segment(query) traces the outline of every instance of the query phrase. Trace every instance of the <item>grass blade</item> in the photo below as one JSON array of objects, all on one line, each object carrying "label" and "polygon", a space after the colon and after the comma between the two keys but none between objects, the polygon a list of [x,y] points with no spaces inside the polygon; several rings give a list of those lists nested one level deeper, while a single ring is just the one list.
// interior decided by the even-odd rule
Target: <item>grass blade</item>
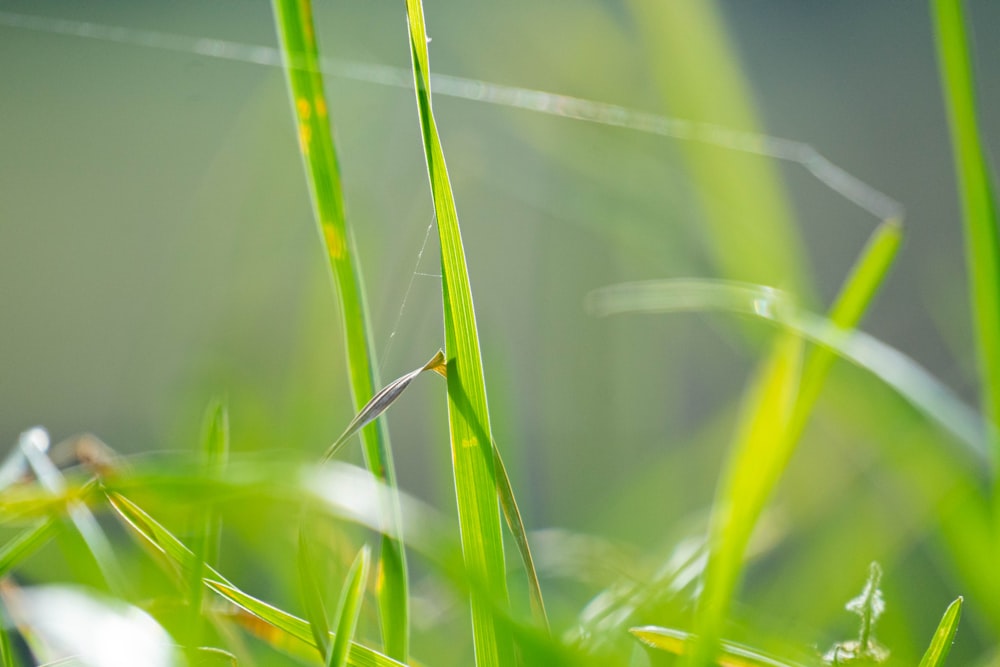
[{"label": "grass blade", "polygon": [[370,563],[370,549],[366,544],[358,553],[347,575],[334,619],[335,627],[335,637],[332,644],[327,662],[330,667],[344,667],[347,663],[350,647],[356,628],[364,596]]},{"label": "grass blade", "polygon": [[[206,574],[206,565],[215,565],[220,550],[221,518],[214,505],[208,504],[197,514],[201,525],[196,529],[192,548],[196,561],[189,580],[190,616],[186,646],[196,647],[201,645],[204,623],[202,612],[203,590],[202,580]],[[221,474],[228,460],[230,440],[228,409],[226,403],[219,399],[213,399],[207,407],[203,419],[201,446],[201,459],[207,476],[211,477]]]},{"label": "grass blade", "polygon": [[[206,579],[205,584],[212,590],[238,607],[278,629],[308,644],[313,645],[312,635],[308,622],[251,596],[229,583]],[[352,642],[347,664],[357,667],[388,667],[399,666],[404,664],[356,642]]]},{"label": "grass blade", "polygon": [[937,628],[928,648],[920,662],[918,667],[943,667],[951,648],[959,624],[963,602],[963,598],[959,597],[948,606]]},{"label": "grass blade", "polygon": [[[773,657],[750,647],[722,640],[719,645],[719,652],[715,663],[721,667],[803,667],[797,663]],[[679,630],[654,626],[630,628],[629,632],[647,646],[675,655],[687,655],[691,647],[697,641],[693,635]]]},{"label": "grass blade", "polygon": [[[298,133],[317,227],[326,249],[335,286],[339,296],[353,403],[356,411],[361,409],[365,398],[372,395],[378,383],[374,348],[371,343],[370,321],[351,235],[346,223],[339,168],[324,91],[310,0],[272,0]],[[384,553],[380,565],[385,583],[377,592],[383,640],[388,653],[405,661],[409,650],[409,607],[405,552],[400,542],[384,538],[380,547]],[[365,460],[370,470],[391,485],[396,484],[387,430],[383,424],[376,423],[362,431]],[[384,509],[388,521],[399,522],[399,507],[391,502]]]},{"label": "grass blade", "polygon": [[923,414],[953,436],[978,462],[989,458],[983,420],[954,393],[913,360],[898,350],[859,330],[845,330],[824,317],[797,308],[787,295],[771,287],[726,281],[681,279],[622,284],[590,293],[588,302],[594,314],[605,315],[630,312],[644,313],[717,310],[759,317],[795,331],[872,374],[895,391]]},{"label": "grass blade", "polygon": [[[962,207],[966,254],[969,274],[969,295],[974,324],[976,354],[980,378],[982,411],[990,424],[996,425],[1000,419],[1000,240],[994,178],[986,157],[977,121],[973,64],[962,0],[931,0],[931,4],[944,97],[951,131],[954,159]],[[1000,457],[1000,440],[994,435],[992,439],[994,467]]]},{"label": "grass blade", "polygon": [[330,643],[328,635],[328,630],[330,626],[321,591],[322,587],[317,571],[318,559],[308,540],[304,529],[300,529],[299,536],[298,565],[303,604],[313,639],[314,644],[319,652],[321,659],[325,660],[330,654]]},{"label": "grass blade", "polygon": [[46,519],[21,533],[0,548],[0,577],[4,576],[21,561],[50,540],[58,532],[59,524],[55,519]]},{"label": "grass blade", "polygon": [[[507,600],[506,575],[497,498],[491,432],[480,348],[465,257],[453,194],[431,104],[428,43],[421,0],[406,0],[410,43],[417,104],[429,179],[440,238],[446,347],[448,362],[448,405],[455,482],[463,555],[471,577],[483,581],[490,596],[499,601]],[[492,617],[491,602],[474,591],[471,601],[476,665],[490,667],[513,664],[512,644]]]},{"label": "grass blade", "polygon": [[[186,572],[195,566],[195,555],[174,535],[138,506],[120,494],[112,492],[107,495],[112,508],[125,523],[150,548]],[[308,622],[244,593],[211,566],[206,566],[209,577],[203,580],[204,584],[239,607],[279,629],[315,647],[313,635]],[[355,642],[351,646],[348,664],[358,667],[386,667],[405,664]]]},{"label": "grass blade", "polygon": [[[533,561],[525,527],[513,493],[512,487],[495,441],[491,439],[497,494],[507,524],[514,538],[528,578],[530,600],[533,612],[540,625],[547,628],[548,622],[537,574]],[[387,385],[371,399],[352,421],[343,434],[329,448],[324,459],[331,459],[358,430],[388,409],[417,376],[426,371],[433,371],[447,379],[447,369],[443,352],[438,351],[426,364],[404,375]]]},{"label": "grass blade", "polygon": [[717,652],[723,623],[727,615],[730,599],[737,586],[744,554],[754,526],[790,455],[786,434],[797,399],[803,352],[803,340],[794,333],[785,333],[780,336],[746,396],[732,451],[721,479],[712,511],[709,532],[709,558],[705,570],[703,590],[698,602],[695,624],[699,638],[690,654],[688,664],[698,667],[711,663]]}]

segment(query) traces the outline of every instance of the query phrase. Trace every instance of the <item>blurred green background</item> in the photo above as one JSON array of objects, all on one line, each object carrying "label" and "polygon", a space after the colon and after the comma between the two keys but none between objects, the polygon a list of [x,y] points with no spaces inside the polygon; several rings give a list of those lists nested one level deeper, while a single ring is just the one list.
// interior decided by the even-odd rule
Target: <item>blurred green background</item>
[{"label": "blurred green background", "polygon": [[[337,311],[311,215],[282,73],[278,68],[11,26],[13,13],[274,47],[276,40],[267,2],[1,2],[0,32],[0,440],[13,445],[20,430],[42,424],[58,439],[89,430],[122,453],[193,449],[202,409],[212,394],[229,395],[235,451],[281,450],[298,459],[316,458],[351,419]],[[634,545],[640,566],[653,569],[676,539],[702,524],[731,433],[734,409],[769,329],[731,317],[688,315],[596,320],[582,306],[589,290],[624,280],[695,276],[757,280],[792,289],[816,309],[825,308],[877,221],[794,164],[773,164],[790,202],[794,232],[773,238],[752,218],[757,203],[711,191],[689,166],[700,159],[708,174],[743,160],[758,170],[766,161],[637,132],[440,96],[435,102],[463,226],[496,432],[530,528],[567,528]],[[958,207],[929,19],[924,3],[718,2],[717,6],[764,133],[806,142],[853,175],[902,202],[906,209],[904,249],[863,328],[908,354],[974,404],[975,384]],[[987,572],[978,584],[939,536],[950,501],[985,478],[972,459],[870,376],[841,364],[834,375],[769,517],[783,541],[755,562],[737,611],[794,642],[827,644],[855,631],[841,605],[860,590],[869,560],[882,561],[889,608],[879,637],[902,659],[919,655],[947,602],[962,593],[971,596],[954,665],[994,642],[1000,623]],[[730,124],[745,122],[733,107],[700,104],[697,93],[720,74],[679,25],[659,25],[656,2],[516,1],[492,4],[430,0],[426,5],[434,71]],[[412,91],[330,76],[327,90],[385,381],[422,364],[443,342],[435,233],[417,260],[433,218]],[[401,487],[452,513],[453,498],[442,383],[424,377],[389,414]],[[339,3],[316,4],[321,49],[334,58],[409,68],[402,2]],[[977,52],[982,130],[994,147],[1000,135],[999,4],[969,2]],[[782,261],[753,267],[755,247],[705,220],[713,207]],[[744,274],[719,261],[719,250],[748,259]]]}]

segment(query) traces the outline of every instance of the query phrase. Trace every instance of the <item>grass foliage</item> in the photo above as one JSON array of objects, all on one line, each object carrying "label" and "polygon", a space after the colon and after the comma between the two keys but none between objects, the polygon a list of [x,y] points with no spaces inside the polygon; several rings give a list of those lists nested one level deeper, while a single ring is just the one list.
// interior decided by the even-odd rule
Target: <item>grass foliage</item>
[{"label": "grass foliage", "polygon": [[[860,618],[860,633],[825,653],[773,637],[744,601],[767,597],[754,589],[754,569],[811,520],[810,509],[775,502],[795,473],[795,459],[826,396],[845,405],[857,423],[836,424],[875,440],[895,440],[899,414],[913,409],[924,421],[907,421],[907,450],[894,453],[913,506],[906,520],[940,527],[940,558],[950,558],[967,598],[979,600],[977,631],[984,646],[1000,635],[1000,588],[995,580],[997,491],[984,492],[983,464],[1000,456],[995,426],[1000,412],[1000,239],[994,178],[978,126],[971,49],[961,0],[930,0],[961,199],[981,399],[978,412],[909,356],[859,329],[902,247],[903,218],[886,216],[875,229],[824,315],[818,312],[804,246],[772,157],[778,151],[759,134],[756,110],[713,4],[629,0],[651,68],[674,115],[697,120],[723,108],[727,126],[705,136],[739,136],[737,151],[706,141],[684,141],[683,157],[699,196],[707,254],[719,278],[665,278],[600,287],[589,294],[586,305],[592,315],[707,313],[737,321],[733,344],[758,358],[730,413],[696,437],[710,443],[729,438],[711,505],[693,527],[670,527],[669,546],[652,556],[634,554],[609,540],[565,532],[530,532],[516,498],[530,460],[507,472],[504,442],[494,439],[479,330],[456,199],[434,110],[427,29],[422,0],[404,0],[416,113],[439,243],[444,352],[381,387],[359,258],[349,220],[310,0],[272,0],[280,53],[318,237],[339,306],[354,418],[322,455],[305,464],[286,455],[236,452],[228,400],[215,399],[204,412],[200,444],[188,455],[117,458],[87,437],[70,444],[66,466],[42,429],[27,430],[0,470],[0,523],[10,530],[0,548],[0,592],[8,621],[0,630],[0,665],[55,664],[96,654],[110,618],[132,665],[295,664],[368,667],[469,664],[485,667],[544,665],[791,667],[884,663],[895,650],[912,659],[931,637],[919,667],[945,666],[959,623],[964,597],[949,605],[937,629],[907,628],[915,646],[882,645],[882,626],[903,625],[888,613],[875,639],[876,622],[906,583],[873,563],[864,590],[845,607]],[[457,523],[398,488],[384,417],[406,392],[439,395],[447,410]],[[78,574],[79,585],[29,586],[57,551]],[[436,623],[446,628],[439,655],[411,655],[411,637]],[[832,554],[847,534],[866,547],[865,516],[828,539],[800,530]],[[803,581],[854,581],[859,573],[812,571],[811,549],[802,538]],[[859,201],[885,200],[848,174],[836,181]],[[367,471],[341,461],[359,434]],[[35,600],[67,599],[66,608],[48,620]],[[615,118],[577,112],[565,115],[640,130]],[[501,516],[520,559],[508,562]],[[897,402],[852,384],[892,388]],[[265,553],[276,571],[246,564]],[[416,380],[428,371],[444,377],[445,385]],[[837,502],[838,481],[833,473],[825,492]],[[645,531],[659,531],[653,517],[640,519]],[[795,614],[780,603],[761,613]],[[572,474],[574,462],[559,460],[561,474]],[[126,664],[101,657],[91,667]],[[868,373],[851,376],[844,360]],[[818,157],[799,160],[815,172]],[[583,388],[566,385],[564,398]],[[567,107],[584,103],[559,97]]]}]

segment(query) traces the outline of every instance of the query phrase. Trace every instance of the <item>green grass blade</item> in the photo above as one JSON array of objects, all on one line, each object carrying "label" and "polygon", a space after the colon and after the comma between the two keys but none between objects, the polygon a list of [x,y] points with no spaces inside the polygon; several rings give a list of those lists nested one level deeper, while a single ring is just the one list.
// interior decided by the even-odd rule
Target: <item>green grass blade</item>
[{"label": "green grass blade", "polygon": [[[368,396],[373,395],[378,382],[374,349],[371,343],[370,321],[351,235],[346,222],[339,169],[318,60],[318,49],[309,0],[272,0],[298,131],[317,227],[326,249],[336,289],[339,294],[352,397],[355,411],[360,410]],[[409,635],[409,605],[405,555],[401,542],[385,539],[381,545],[384,562],[379,564],[387,582],[377,592],[383,638],[386,649],[390,654],[404,661],[408,655]],[[391,485],[396,484],[387,430],[382,423],[374,423],[362,431],[365,460],[370,470]],[[392,502],[384,509],[389,521],[399,522],[399,507]]]},{"label": "green grass blade", "polygon": [[0,624],[0,664],[4,667],[16,667],[13,650],[7,629],[7,623],[4,622]]},{"label": "green grass blade", "polygon": [[[789,661],[771,656],[758,650],[734,642],[720,641],[717,663],[723,667],[803,667],[798,663]],[[629,632],[646,646],[675,655],[686,655],[697,640],[693,635],[679,630],[654,626],[631,627]]]},{"label": "green grass blade", "polygon": [[[779,340],[751,398],[715,502],[710,529],[709,559],[706,567],[704,589],[696,617],[697,632],[702,638],[692,654],[691,664],[704,665],[715,650],[732,595],[736,589],[745,551],[760,515],[787,467],[825,379],[835,359],[834,351],[825,347],[813,348],[802,370],[802,343],[797,333],[786,333]],[[834,327],[848,331],[859,322],[881,284],[898,249],[901,237],[898,222],[886,222],[878,228],[853,269],[832,308],[830,318]]]},{"label": "green grass blade", "polygon": [[[203,634],[204,622],[202,606],[204,588],[202,581],[206,573],[205,567],[216,563],[220,549],[221,519],[217,510],[212,504],[207,504],[197,514],[200,525],[196,528],[192,548],[196,561],[196,566],[190,573],[188,594],[190,602],[190,614],[186,646],[191,647],[200,646]],[[220,475],[228,461],[230,440],[228,408],[224,400],[214,399],[207,406],[203,419],[201,443],[201,459],[207,476]]]},{"label": "green grass blade", "polygon": [[959,597],[948,606],[937,628],[928,648],[920,662],[918,667],[943,667],[951,648],[959,624],[963,602],[963,598]]},{"label": "green grass blade", "polygon": [[5,544],[0,550],[0,576],[4,576],[21,561],[54,537],[59,528],[59,523],[54,519],[49,518],[44,520],[35,526],[24,531]]},{"label": "green grass blade", "polygon": [[845,330],[823,317],[797,308],[787,295],[771,287],[726,281],[681,279],[620,284],[592,292],[587,300],[594,314],[607,315],[631,312],[645,313],[718,310],[759,317],[796,332],[816,343],[835,351],[837,355],[866,370],[890,387],[914,407],[953,436],[979,463],[988,459],[983,420],[951,390],[913,360],[894,348],[859,330]]},{"label": "green grass blade", "polygon": [[[207,579],[205,584],[218,594],[242,609],[272,626],[308,644],[313,645],[312,635],[308,622],[256,598],[251,596],[229,583]],[[404,664],[356,642],[352,642],[347,664],[357,667],[386,667],[399,666]]]},{"label": "green grass blade", "polygon": [[[982,409],[990,424],[996,425],[1000,419],[1000,240],[994,178],[986,157],[977,121],[975,85],[971,52],[962,0],[931,0],[931,4],[945,104],[947,108],[962,209],[971,308],[973,316],[976,353],[980,376]],[[994,465],[1000,460],[1000,439],[994,436],[992,440]]]},{"label": "green grass blade", "polygon": [[[828,319],[834,326],[851,330],[858,325],[883,282],[898,252],[902,239],[901,220],[891,219],[879,224],[849,274],[829,311]],[[837,356],[835,350],[826,346],[820,346],[811,350],[806,363],[800,387],[799,397],[786,436],[793,444],[800,438],[826,378]]]},{"label": "green grass blade", "polygon": [[[768,159],[684,141],[680,144],[704,212],[703,224],[709,253],[722,277],[787,286],[798,295],[812,292],[805,259],[808,255],[798,230],[776,165]],[[646,52],[652,75],[669,115],[691,122],[708,121],[754,135],[760,126],[749,87],[715,2],[664,2],[660,0],[630,0],[626,4],[633,14],[637,35]]]},{"label": "green grass blade", "polygon": [[784,333],[779,338],[746,397],[732,452],[722,477],[713,507],[709,531],[709,557],[705,572],[703,591],[699,599],[694,626],[700,638],[689,655],[689,664],[699,667],[710,663],[717,651],[723,623],[728,613],[729,601],[737,586],[745,550],[760,512],[779,478],[789,454],[786,434],[797,398],[802,359],[803,341],[795,333]]},{"label": "green grass blade", "polygon": [[539,581],[522,517],[516,501],[506,469],[494,440],[492,446],[494,457],[494,469],[497,481],[497,492],[502,511],[509,529],[514,539],[523,564],[528,582],[530,604],[536,620],[543,628],[548,629],[549,624]]},{"label": "green grass blade", "polygon": [[322,594],[322,585],[317,571],[318,559],[308,540],[304,529],[300,529],[299,536],[298,565],[303,604],[313,639],[314,644],[319,652],[321,659],[325,660],[330,653],[330,644],[328,634],[328,630],[330,626]]},{"label": "green grass blade", "polygon": [[[481,579],[494,600],[507,600],[506,575],[493,461],[491,431],[479,342],[468,275],[455,204],[441,143],[432,111],[427,40],[421,0],[406,0],[417,104],[427,166],[440,240],[446,347],[448,361],[448,406],[456,492],[463,554],[471,577]],[[472,596],[472,613],[476,664],[482,667],[508,665],[513,663],[511,642],[492,617],[490,602],[474,592]]]},{"label": "green grass blade", "polygon": [[334,619],[335,626],[334,637],[327,662],[330,667],[343,667],[347,664],[348,656],[362,606],[371,559],[369,546],[365,545],[358,553],[347,575]]},{"label": "green grass blade", "polygon": [[[108,493],[108,499],[112,508],[130,529],[138,535],[145,544],[186,572],[195,566],[195,556],[180,540],[137,505],[118,493]],[[213,568],[207,565],[208,578],[203,580],[204,584],[241,608],[273,626],[299,639],[309,645],[315,646],[313,635],[308,622],[244,593]],[[358,667],[386,667],[405,664],[358,643],[352,643],[348,664]]]}]

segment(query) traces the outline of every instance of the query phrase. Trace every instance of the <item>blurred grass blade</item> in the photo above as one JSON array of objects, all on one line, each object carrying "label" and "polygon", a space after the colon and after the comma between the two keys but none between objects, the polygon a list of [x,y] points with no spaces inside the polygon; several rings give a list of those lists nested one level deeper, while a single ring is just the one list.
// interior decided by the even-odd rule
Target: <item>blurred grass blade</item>
[{"label": "blurred grass blade", "polygon": [[351,642],[354,636],[364,597],[371,557],[369,548],[366,544],[358,553],[347,575],[334,619],[335,626],[334,637],[327,662],[329,667],[344,667],[347,663]]},{"label": "blurred grass blade", "polygon": [[[846,329],[853,329],[859,324],[886,276],[898,252],[902,239],[901,220],[891,219],[880,224],[875,230],[849,274],[829,311],[829,320],[834,326]],[[787,438],[794,442],[800,438],[828,373],[834,363],[837,352],[832,348],[821,345],[812,349],[807,359],[800,386],[799,397],[788,430]]]},{"label": "blurred grass blade", "polygon": [[[700,199],[708,250],[719,272],[727,278],[787,286],[793,293],[808,295],[813,291],[806,267],[807,254],[774,161],[767,158],[684,141],[680,145]],[[742,70],[738,55],[734,53],[716,2],[665,2],[661,0],[629,0],[628,4],[654,80],[669,115],[695,123],[701,122],[755,135],[760,128],[750,89]]]},{"label": "blurred grass blade", "polygon": [[625,313],[692,312],[717,310],[760,317],[797,332],[814,342],[829,348],[845,359],[875,375],[925,415],[955,437],[979,462],[988,459],[984,421],[949,389],[913,360],[894,348],[859,330],[845,330],[824,317],[799,309],[783,292],[770,287],[729,281],[680,279],[623,284],[600,289],[588,295],[588,306],[595,315],[607,315]]},{"label": "blurred grass blade", "polygon": [[[107,495],[110,505],[125,522],[146,544],[157,552],[166,556],[185,572],[195,566],[193,553],[177,538],[137,505],[120,494],[112,492]],[[309,623],[244,593],[213,568],[206,566],[209,577],[203,583],[238,606],[277,628],[294,636],[307,644],[316,646]],[[357,667],[385,667],[404,664],[358,643],[352,643],[348,663]]]},{"label": "blurred grass blade", "polygon": [[328,633],[330,626],[322,594],[322,586],[318,573],[318,558],[308,539],[304,527],[299,531],[298,560],[298,566],[303,604],[313,639],[314,644],[319,652],[321,659],[325,661],[330,654],[330,643]]},{"label": "blurred grass blade", "polygon": [[[441,249],[443,307],[448,369],[448,407],[456,492],[463,553],[470,576],[483,582],[493,602],[507,600],[506,575],[492,449],[492,440],[480,348],[465,257],[454,199],[441,143],[432,109],[429,70],[428,42],[421,0],[406,0],[410,42],[417,106]],[[493,618],[491,601],[474,590],[471,599],[476,664],[480,667],[498,667],[513,664],[512,645],[504,630]]]},{"label": "blurred grass blade", "polygon": [[[980,378],[982,411],[990,424],[996,426],[1000,420],[1000,238],[994,176],[987,159],[977,120],[975,84],[971,52],[962,0],[931,0],[931,5],[944,98],[950,125],[955,166],[962,206],[966,256],[969,274],[969,296],[973,317],[976,352]],[[993,432],[991,437],[994,450],[992,454],[995,468],[1000,458],[1000,440]]]},{"label": "blurred grass blade", "polygon": [[797,334],[788,332],[778,338],[768,359],[746,395],[731,454],[721,479],[713,506],[709,530],[709,557],[705,572],[703,590],[698,601],[695,624],[700,640],[695,643],[688,664],[699,667],[710,663],[716,652],[732,594],[736,588],[742,567],[742,560],[754,526],[790,455],[790,446],[786,434],[797,398],[804,344]]},{"label": "blurred grass blade", "polygon": [[[715,664],[721,667],[804,667],[798,663],[776,658],[746,646],[728,641],[721,641],[717,658]],[[629,632],[647,646],[678,656],[688,654],[692,645],[696,642],[696,638],[691,634],[678,630],[653,626],[630,628]]]},{"label": "blurred grass blade", "polygon": [[[324,91],[310,0],[273,0],[278,34],[297,126],[300,148],[306,169],[316,225],[327,252],[340,304],[354,412],[360,411],[366,398],[374,394],[378,381],[374,348],[371,343],[370,320],[352,236],[346,222],[339,166]],[[409,650],[409,605],[405,553],[400,541],[382,539],[383,562],[379,564],[386,583],[377,592],[383,641],[388,653],[405,661]],[[395,486],[395,476],[387,430],[383,424],[377,423],[362,431],[365,461],[371,472]],[[399,522],[399,508],[391,499],[384,509],[386,521]]]},{"label": "blurred grass blade", "polygon": [[0,548],[0,576],[4,576],[24,559],[50,540],[59,530],[59,522],[52,518],[44,520],[35,526],[22,532]]},{"label": "blurred grass blade", "polygon": [[928,648],[920,662],[918,667],[943,667],[951,648],[959,624],[963,602],[963,598],[959,597],[948,606],[937,628]]},{"label": "blurred grass blade", "polygon": [[0,648],[0,664],[3,667],[16,667],[13,648],[11,644],[6,619],[0,619]]},{"label": "blurred grass blade", "polygon": [[[120,597],[125,597],[127,586],[120,565],[107,537],[87,505],[76,499],[67,501],[65,510],[87,548],[90,552],[110,591]],[[49,437],[47,432],[40,428],[34,428],[21,434],[19,446],[40,484],[45,490],[54,495],[62,494],[66,487],[62,474],[48,457]]]},{"label": "blurred grass blade", "polygon": [[238,667],[238,661],[235,655],[227,651],[213,647],[198,647],[190,654],[189,661],[190,667]]},{"label": "blurred grass blade", "polygon": [[[199,508],[196,514],[198,525],[195,529],[192,547],[196,563],[190,574],[188,584],[188,595],[190,602],[190,615],[185,645],[189,647],[201,646],[204,623],[202,605],[204,588],[202,581],[206,574],[206,565],[214,565],[218,558],[221,534],[221,518],[215,504],[209,503]],[[205,474],[211,478],[222,474],[228,459],[230,443],[228,408],[224,400],[216,398],[209,402],[203,417],[200,455]]]},{"label": "blurred grass blade", "polygon": [[381,389],[364,405],[342,434],[328,449],[324,455],[323,460],[329,460],[334,457],[353,435],[376,419],[395,402],[414,379],[425,371],[434,371],[446,377],[446,367],[444,353],[439,350],[426,364],[398,378]]},{"label": "blurred grass blade", "polygon": [[[242,609],[272,626],[310,645],[314,645],[309,623],[276,607],[251,596],[229,583],[207,579],[206,585],[221,596]],[[347,664],[357,667],[386,667],[399,666],[404,664],[356,642],[352,642]]]}]

